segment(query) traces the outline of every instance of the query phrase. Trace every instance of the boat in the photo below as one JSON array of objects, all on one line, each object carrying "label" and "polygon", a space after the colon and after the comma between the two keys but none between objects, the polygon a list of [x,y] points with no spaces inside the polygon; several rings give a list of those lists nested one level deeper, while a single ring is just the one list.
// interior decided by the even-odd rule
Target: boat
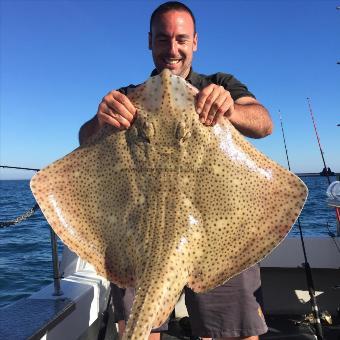
[{"label": "boat", "polygon": [[320,172],[320,176],[333,176],[336,174],[328,167],[329,168],[324,167],[322,171]]},{"label": "boat", "polygon": [[[10,305],[0,309],[0,339],[30,339],[67,340],[118,339],[117,328],[113,321],[112,307],[110,305],[110,286],[107,280],[97,275],[93,267],[64,246],[60,263],[58,259],[55,235],[51,228],[51,244],[53,255],[54,281],[37,292]],[[261,261],[262,299],[263,308],[269,329],[268,333],[260,337],[260,339],[315,339],[314,320],[310,303],[310,297],[306,283],[305,262],[300,239],[296,238],[287,238],[267,257]],[[315,293],[320,314],[325,340],[340,340],[340,227],[338,223],[337,234],[332,237],[304,237],[304,242],[315,285]],[[183,295],[176,306],[169,325],[169,331],[162,335],[162,340],[187,339],[197,339],[191,336]],[[99,332],[107,335],[98,337]],[[108,322],[102,322],[108,317]]]}]

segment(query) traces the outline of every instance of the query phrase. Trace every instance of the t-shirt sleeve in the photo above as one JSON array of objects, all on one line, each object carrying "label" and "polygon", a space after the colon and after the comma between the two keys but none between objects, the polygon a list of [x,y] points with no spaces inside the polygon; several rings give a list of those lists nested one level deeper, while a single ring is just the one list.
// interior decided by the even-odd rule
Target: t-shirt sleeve
[{"label": "t-shirt sleeve", "polygon": [[212,81],[216,84],[221,85],[227,90],[229,91],[233,100],[237,100],[239,98],[248,96],[256,99],[255,95],[248,90],[247,86],[242,83],[232,75],[224,73],[216,73],[215,77],[217,78]]},{"label": "t-shirt sleeve", "polygon": [[136,88],[138,85],[131,84],[128,86],[119,88],[119,89],[116,90],[122,93],[122,94],[127,95],[130,89]]}]

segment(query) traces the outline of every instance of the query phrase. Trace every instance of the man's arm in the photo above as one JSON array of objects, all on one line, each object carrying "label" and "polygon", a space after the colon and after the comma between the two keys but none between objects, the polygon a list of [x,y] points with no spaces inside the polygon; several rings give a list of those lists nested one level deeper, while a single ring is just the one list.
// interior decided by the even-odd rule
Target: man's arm
[{"label": "man's arm", "polygon": [[266,136],[271,134],[273,129],[273,124],[269,113],[264,106],[260,104],[257,100],[251,97],[242,97],[234,101],[234,107],[229,117],[225,113],[225,115],[236,128],[244,135],[248,137],[255,138],[262,138]]},{"label": "man's arm", "polygon": [[255,99],[249,96],[241,97],[234,101],[231,96],[230,92],[228,91],[222,86],[214,84],[210,84],[199,92],[196,101],[196,108],[197,112],[200,116],[200,121],[206,125],[214,125],[220,119],[224,117],[228,118],[233,125],[243,134],[248,137],[257,138],[262,138],[272,133],[273,124],[268,111]]},{"label": "man's arm", "polygon": [[[234,126],[243,134],[248,137],[257,138],[262,138],[272,133],[273,124],[268,111],[255,99],[251,97],[242,97],[234,101],[231,96],[229,91],[225,90],[224,87],[215,84],[211,84],[199,92],[196,103],[196,107],[197,111],[200,115],[200,121],[206,125],[214,125],[219,118],[227,117]],[[80,146],[107,123],[121,129],[129,128],[136,113],[136,109],[127,97],[123,94],[117,91],[112,91],[104,97],[98,108],[97,114],[80,128],[79,135]]]}]

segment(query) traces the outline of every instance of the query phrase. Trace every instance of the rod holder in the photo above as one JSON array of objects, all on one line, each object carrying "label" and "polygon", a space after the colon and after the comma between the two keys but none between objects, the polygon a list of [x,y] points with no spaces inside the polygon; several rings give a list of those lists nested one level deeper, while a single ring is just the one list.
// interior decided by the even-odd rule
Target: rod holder
[{"label": "rod holder", "polygon": [[[337,217],[336,221],[337,225],[337,233],[336,233],[339,238],[340,236],[340,217],[339,219],[340,213],[340,208],[338,207],[334,208],[336,209],[336,213]],[[337,175],[337,180],[340,181],[340,175]]]},{"label": "rod holder", "polygon": [[59,265],[57,247],[57,240],[56,235],[52,228],[50,227],[51,242],[52,258],[53,267],[54,287],[54,291],[53,295],[56,296],[60,296],[64,294],[61,290],[60,279]]}]

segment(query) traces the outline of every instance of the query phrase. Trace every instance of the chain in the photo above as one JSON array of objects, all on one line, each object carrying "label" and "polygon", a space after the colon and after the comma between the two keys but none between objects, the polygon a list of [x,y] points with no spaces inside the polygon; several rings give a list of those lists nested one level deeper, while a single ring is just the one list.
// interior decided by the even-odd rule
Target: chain
[{"label": "chain", "polygon": [[[0,221],[0,228],[5,228],[20,223],[25,220],[31,217],[35,212],[35,211],[39,209],[39,205],[36,203],[32,208],[27,211],[22,215],[18,217],[13,220],[9,221]],[[18,167],[4,165],[0,165],[0,168],[19,169],[24,170],[28,170],[39,171],[39,169],[32,168]]]},{"label": "chain", "polygon": [[32,208],[27,211],[22,215],[18,217],[13,220],[9,221],[0,221],[0,228],[5,228],[10,226],[15,225],[27,219],[32,216],[35,212],[35,211],[39,209],[39,205],[36,203]]}]

